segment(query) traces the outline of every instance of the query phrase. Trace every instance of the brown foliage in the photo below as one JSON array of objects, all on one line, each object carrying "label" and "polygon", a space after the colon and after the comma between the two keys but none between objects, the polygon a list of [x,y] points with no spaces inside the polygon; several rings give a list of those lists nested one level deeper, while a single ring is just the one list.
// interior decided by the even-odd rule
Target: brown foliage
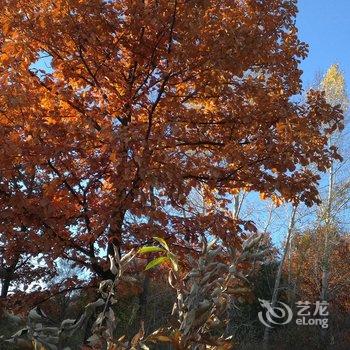
[{"label": "brown foliage", "polygon": [[292,279],[296,285],[297,292],[306,300],[315,301],[319,299],[321,289],[322,271],[324,242],[326,230],[331,230],[330,237],[330,255],[329,264],[330,268],[329,281],[329,301],[334,310],[339,309],[348,313],[350,309],[348,290],[349,292],[350,282],[350,246],[349,237],[338,234],[335,227],[321,227],[313,231],[309,231],[303,234],[296,235],[294,242],[294,247],[291,258],[292,263],[291,266]]},{"label": "brown foliage", "polygon": [[[104,248],[111,252],[112,242],[122,250],[145,242],[155,235],[167,238],[180,249],[195,249],[199,237],[208,233],[234,245],[240,245],[239,233],[252,230],[253,225],[235,221],[230,213],[230,194],[240,190],[257,191],[279,203],[283,200],[304,201],[308,206],[318,201],[316,185],[319,176],[305,167],[313,163],[322,171],[328,166],[331,158],[339,158],[336,149],[327,147],[328,134],[341,126],[341,111],[326,104],[322,92],[310,91],[306,103],[295,103],[292,97],[301,92],[299,62],[307,55],[307,45],[299,41],[294,22],[297,9],[293,0],[242,1],[224,0],[184,1],[25,0],[0,0],[0,135],[2,142],[0,157],[0,217],[1,243],[8,257],[7,266],[20,251],[15,242],[20,241],[26,253],[37,256],[40,252],[50,270],[54,259],[61,257],[89,270],[101,278],[111,278],[107,261],[99,252]],[[202,194],[205,205],[199,205],[190,198],[197,192]]]}]

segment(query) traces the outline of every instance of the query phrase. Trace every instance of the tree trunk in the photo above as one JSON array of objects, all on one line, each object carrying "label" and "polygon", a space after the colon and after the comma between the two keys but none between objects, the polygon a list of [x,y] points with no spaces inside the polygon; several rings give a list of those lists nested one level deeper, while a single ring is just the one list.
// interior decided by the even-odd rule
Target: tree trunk
[{"label": "tree trunk", "polygon": [[320,297],[321,301],[328,301],[328,285],[329,279],[330,261],[330,235],[332,228],[332,204],[334,181],[334,177],[333,164],[332,164],[329,171],[329,179],[328,194],[326,210],[324,215],[326,228],[325,229],[325,233],[324,252],[322,262],[322,271],[321,288],[321,292]]},{"label": "tree trunk", "polygon": [[[334,173],[333,164],[332,162],[329,172],[328,199],[327,197],[326,209],[324,214],[325,226],[325,234],[324,249],[322,261],[322,269],[321,286],[320,299],[323,303],[328,301],[329,287],[330,269],[331,241],[331,235],[333,227],[332,210],[332,204],[334,185]],[[321,340],[323,344],[325,344],[327,335],[327,328],[321,328]]]},{"label": "tree trunk", "polygon": [[18,251],[18,253],[14,258],[12,263],[7,267],[3,267],[1,270],[0,281],[1,279],[1,292],[0,297],[1,299],[5,299],[7,297],[12,280],[13,282],[14,274],[15,272],[18,267],[18,263],[20,258],[20,254]]},{"label": "tree trunk", "polygon": [[1,280],[1,292],[0,297],[1,299],[5,299],[7,297],[9,289],[11,283],[11,279],[10,277],[6,277],[2,279]]},{"label": "tree trunk", "polygon": [[148,273],[146,270],[143,283],[143,288],[141,293],[139,296],[139,308],[140,324],[140,328],[142,324],[143,322],[146,328],[147,326],[146,324],[147,312],[148,296],[149,292],[150,278]]},{"label": "tree trunk", "polygon": [[[286,256],[288,252],[290,241],[291,236],[294,229],[295,223],[295,219],[297,208],[296,204],[293,208],[288,228],[285,245],[282,257],[277,271],[276,276],[273,292],[271,302],[271,307],[274,308],[276,304],[277,300],[280,283],[282,272],[283,267]],[[264,333],[263,344],[263,349],[267,349],[269,340],[270,329],[269,327],[265,327]]]}]

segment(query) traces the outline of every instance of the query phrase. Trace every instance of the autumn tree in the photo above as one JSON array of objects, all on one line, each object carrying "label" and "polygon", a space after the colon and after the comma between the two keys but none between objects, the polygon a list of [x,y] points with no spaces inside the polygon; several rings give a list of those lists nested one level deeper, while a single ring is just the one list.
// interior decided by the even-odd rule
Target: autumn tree
[{"label": "autumn tree", "polygon": [[[279,202],[283,200],[311,204],[318,203],[317,183],[320,176],[306,167],[311,164],[320,170],[328,169],[333,158],[339,158],[336,148],[328,145],[328,136],[343,125],[341,109],[327,104],[322,91],[309,91],[306,103],[298,103],[294,97],[301,93],[299,62],[307,56],[307,45],[299,40],[295,22],[297,8],[294,0],[200,0],[145,1],[59,0],[1,0],[0,29],[0,130],[2,142],[0,157],[0,199],[10,204],[5,218],[1,216],[1,230],[7,255],[17,255],[17,248],[9,244],[11,234],[4,227],[9,217],[19,227],[24,226],[33,244],[40,246],[48,263],[58,258],[66,259],[102,278],[111,277],[106,258],[114,244],[121,251],[145,243],[153,236],[165,237],[178,254],[193,249],[203,235],[217,236],[227,245],[240,246],[240,236],[255,227],[251,222],[244,222],[232,216],[231,203],[239,191],[256,191]],[[35,190],[29,193],[24,187],[15,195],[5,184],[18,179],[18,167],[23,177],[30,178]],[[206,212],[198,210],[188,198],[195,189],[205,194]]]},{"label": "autumn tree", "polygon": [[[320,299],[327,301],[328,297],[328,281],[330,277],[330,258],[332,254],[332,249],[339,244],[342,244],[343,235],[341,233],[344,228],[344,224],[341,218],[343,213],[347,211],[349,202],[348,181],[347,177],[342,174],[347,167],[347,159],[343,162],[332,161],[325,175],[323,175],[320,185],[325,189],[325,193],[321,193],[322,204],[313,209],[313,222],[311,225],[316,226],[317,233],[314,234],[314,239],[316,236],[320,240],[317,244],[321,247],[323,257],[315,262],[315,256],[310,256],[310,260],[314,260],[312,264],[321,264],[322,276],[318,276],[321,281]],[[318,89],[324,92],[326,100],[330,105],[338,106],[347,114],[349,102],[347,97],[345,80],[344,75],[337,64],[333,64],[315,86]],[[338,132],[331,135],[328,141],[330,145],[338,147],[343,155],[347,158],[347,151],[343,141],[346,133]],[[306,252],[299,252],[305,260],[308,255],[306,247]],[[315,269],[309,273],[315,276]],[[296,236],[300,243],[300,233]],[[303,215],[311,215],[307,211]],[[308,230],[306,234],[311,235]],[[293,247],[290,251],[292,254]]]},{"label": "autumn tree", "polygon": [[[51,251],[48,243],[40,239],[40,226],[37,226],[28,216],[28,212],[23,213],[23,208],[17,206],[17,203],[21,202],[23,198],[27,199],[35,195],[37,187],[32,177],[27,177],[19,165],[13,172],[13,178],[2,177],[1,182],[1,200],[0,198],[1,218],[0,225],[1,229],[0,242],[0,275],[1,287],[0,300],[5,299],[10,291],[10,287],[17,289],[21,284],[25,290],[30,284],[33,290],[37,289],[32,282],[39,282],[40,278],[48,277],[54,273],[53,267],[49,270],[40,265],[38,259],[42,258]],[[28,220],[32,221],[28,225]]]},{"label": "autumn tree", "polygon": [[[325,233],[323,258],[322,261],[322,288],[320,294],[321,301],[322,300],[328,301],[328,290],[330,267],[330,255],[334,244],[337,244],[337,232],[336,217],[344,204],[339,206],[340,203],[335,203],[336,193],[336,179],[337,173],[336,164],[333,160],[328,170],[328,192],[327,197],[321,207],[320,218],[321,223],[324,227]],[[328,70],[323,79],[320,88],[324,91],[327,102],[333,106],[338,105],[345,113],[348,108],[348,100],[345,87],[345,79],[338,65],[332,65]],[[341,137],[338,133],[335,137],[330,138],[329,143],[333,145],[338,144],[338,147]]]},{"label": "autumn tree", "polygon": [[[296,205],[292,207],[291,215],[287,231],[285,238],[285,242],[284,246],[282,250],[281,259],[278,265],[271,299],[271,305],[273,309],[275,307],[278,300],[279,289],[282,276],[282,273],[287,255],[289,252],[290,244],[295,226],[297,211],[297,207]],[[268,349],[268,346],[270,329],[267,325],[264,331],[263,345],[264,349]]]},{"label": "autumn tree", "polygon": [[[298,297],[307,300],[314,301],[318,300],[323,288],[322,280],[323,270],[324,248],[325,242],[328,232],[327,227],[320,227],[315,230],[310,229],[303,232],[299,232],[295,235],[294,244],[294,249],[292,255],[292,275],[296,285],[296,292]],[[344,310],[348,312],[350,308],[348,297],[348,292],[350,284],[349,264],[350,260],[350,249],[349,238],[347,234],[338,232],[333,235],[337,237],[337,243],[333,245],[332,249],[329,256],[329,277],[327,285],[327,299],[330,303],[332,307]]]}]

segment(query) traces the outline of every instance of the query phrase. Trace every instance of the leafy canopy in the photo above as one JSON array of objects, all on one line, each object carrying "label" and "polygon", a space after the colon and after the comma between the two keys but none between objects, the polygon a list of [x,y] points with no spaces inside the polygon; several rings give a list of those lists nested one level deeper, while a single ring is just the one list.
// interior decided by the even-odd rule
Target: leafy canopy
[{"label": "leafy canopy", "polygon": [[39,253],[49,264],[59,256],[102,277],[108,277],[106,250],[110,252],[113,243],[120,249],[146,242],[154,236],[167,238],[180,251],[195,246],[201,236],[208,233],[231,245],[240,245],[240,233],[253,229],[253,225],[233,218],[230,212],[232,195],[241,190],[260,192],[263,198],[272,198],[276,201],[302,201],[309,205],[319,202],[316,186],[319,177],[307,166],[313,164],[321,170],[328,168],[331,159],[339,157],[335,148],[328,149],[327,141],[329,134],[341,126],[342,116],[341,110],[326,103],[322,91],[309,91],[306,102],[297,102],[295,96],[301,93],[301,72],[297,65],[307,54],[307,45],[298,39],[295,18],[297,9],[295,0],[174,0],[170,1],[112,0],[0,0],[0,135],[2,142],[0,157],[0,217],[2,244],[14,253],[12,240],[20,234],[31,242],[34,255]]}]

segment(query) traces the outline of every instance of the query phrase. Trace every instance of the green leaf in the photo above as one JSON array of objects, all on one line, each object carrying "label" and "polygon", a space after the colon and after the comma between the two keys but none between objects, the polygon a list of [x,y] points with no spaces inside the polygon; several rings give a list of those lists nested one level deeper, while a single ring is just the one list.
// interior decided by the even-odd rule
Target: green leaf
[{"label": "green leaf", "polygon": [[165,252],[165,249],[155,246],[145,246],[141,248],[138,251],[139,254],[151,253],[154,252]]},{"label": "green leaf", "polygon": [[164,263],[164,262],[169,260],[168,257],[162,256],[163,257],[159,257],[151,261],[146,265],[145,270],[148,270]]},{"label": "green leaf", "polygon": [[178,261],[176,257],[173,253],[169,252],[167,255],[167,256],[171,262],[172,265],[175,272],[177,272],[179,268],[178,263]]},{"label": "green leaf", "polygon": [[159,242],[163,248],[165,248],[168,252],[169,250],[169,248],[166,242],[163,238],[157,237],[153,237],[153,239]]}]

